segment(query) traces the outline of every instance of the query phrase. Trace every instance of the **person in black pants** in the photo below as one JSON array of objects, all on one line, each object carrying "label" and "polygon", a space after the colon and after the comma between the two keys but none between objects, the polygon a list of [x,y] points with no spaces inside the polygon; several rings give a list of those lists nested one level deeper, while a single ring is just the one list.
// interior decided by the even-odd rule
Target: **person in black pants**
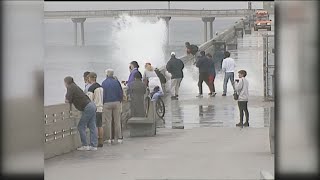
[{"label": "person in black pants", "polygon": [[209,59],[205,56],[205,52],[203,51],[201,51],[200,54],[200,56],[196,63],[196,67],[200,68],[199,69],[199,82],[198,80],[199,93],[197,97],[203,97],[203,93],[202,84],[204,80],[209,87],[210,91],[210,93],[212,89],[210,87],[208,79],[209,79],[209,69],[210,63]]},{"label": "person in black pants", "polygon": [[[248,91],[249,83],[247,79],[245,78],[247,74],[248,73],[244,70],[240,70],[238,73],[239,79],[238,78],[235,82],[235,90],[238,95],[239,95],[238,102],[239,109],[240,113],[240,122],[235,126],[244,126],[248,127],[249,125],[249,118],[248,103],[248,99],[249,95]],[[243,122],[244,112],[246,117],[246,121],[244,124]]]}]

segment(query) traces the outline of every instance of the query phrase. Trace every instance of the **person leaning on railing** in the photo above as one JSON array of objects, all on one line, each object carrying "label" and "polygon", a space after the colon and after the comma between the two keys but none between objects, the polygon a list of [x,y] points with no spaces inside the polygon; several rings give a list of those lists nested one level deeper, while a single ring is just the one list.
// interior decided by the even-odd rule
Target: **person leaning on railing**
[{"label": "person leaning on railing", "polygon": [[[68,103],[73,104],[77,110],[81,111],[82,113],[81,117],[78,124],[78,130],[79,132],[82,145],[81,147],[77,148],[77,150],[85,151],[93,150],[97,150],[97,141],[96,120],[96,106],[82,90],[79,86],[76,85],[72,77],[69,76],[64,78],[64,82],[67,89],[67,92],[65,98],[65,102]],[[86,129],[86,128],[88,126],[90,130],[90,147],[87,142]]]}]

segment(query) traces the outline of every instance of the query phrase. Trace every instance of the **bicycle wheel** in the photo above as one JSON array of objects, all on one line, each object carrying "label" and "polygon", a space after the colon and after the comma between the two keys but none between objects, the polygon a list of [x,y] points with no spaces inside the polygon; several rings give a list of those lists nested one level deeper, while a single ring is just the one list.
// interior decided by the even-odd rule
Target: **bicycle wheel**
[{"label": "bicycle wheel", "polygon": [[145,112],[146,114],[145,115],[147,118],[148,114],[148,113],[150,105],[150,99],[147,95],[147,97],[145,97],[144,108],[145,106]]},{"label": "bicycle wheel", "polygon": [[159,98],[156,103],[156,112],[159,117],[163,119],[163,118],[165,114],[165,105],[162,99],[160,98]]}]

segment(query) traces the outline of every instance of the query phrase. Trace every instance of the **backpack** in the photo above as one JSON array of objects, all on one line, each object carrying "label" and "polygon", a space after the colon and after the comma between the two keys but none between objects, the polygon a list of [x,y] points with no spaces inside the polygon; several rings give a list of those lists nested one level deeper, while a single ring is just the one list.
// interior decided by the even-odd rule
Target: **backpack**
[{"label": "backpack", "polygon": [[191,52],[194,56],[198,51],[199,50],[198,46],[194,45],[191,45]]},{"label": "backpack", "polygon": [[157,75],[160,80],[161,83],[164,84],[166,83],[166,79],[164,75],[157,69],[155,69],[155,71]]}]

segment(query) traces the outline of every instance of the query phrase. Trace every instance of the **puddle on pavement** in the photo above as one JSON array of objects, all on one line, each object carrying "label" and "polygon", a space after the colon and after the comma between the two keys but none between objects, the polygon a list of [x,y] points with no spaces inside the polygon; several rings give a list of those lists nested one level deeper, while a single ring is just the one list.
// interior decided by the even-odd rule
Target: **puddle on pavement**
[{"label": "puddle on pavement", "polygon": [[[168,103],[167,107],[167,111],[165,117],[165,128],[184,129],[188,129],[198,127],[236,127],[235,124],[239,122],[240,113],[239,115],[238,105],[193,105],[180,103],[176,103],[172,104]],[[250,127],[258,128],[261,127],[269,127],[269,119],[270,115],[269,112],[269,108],[259,107],[249,107],[249,117]]]}]

